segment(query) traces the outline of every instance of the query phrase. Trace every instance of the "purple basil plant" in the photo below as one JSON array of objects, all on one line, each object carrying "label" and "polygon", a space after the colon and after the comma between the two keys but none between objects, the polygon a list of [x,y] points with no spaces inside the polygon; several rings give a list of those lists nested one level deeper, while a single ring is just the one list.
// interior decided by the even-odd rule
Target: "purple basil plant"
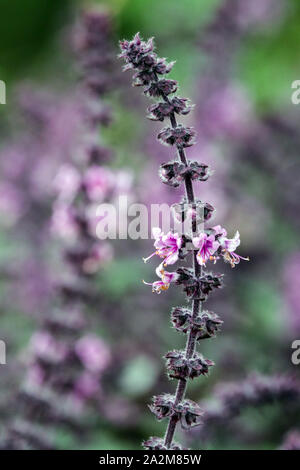
[{"label": "purple basil plant", "polygon": [[[243,258],[235,252],[240,243],[239,231],[232,239],[228,238],[226,230],[219,225],[203,229],[203,223],[210,219],[214,210],[212,206],[199,200],[195,195],[193,183],[206,181],[210,175],[210,170],[206,164],[188,160],[185,149],[195,144],[195,129],[177,123],[177,115],[188,115],[192,108],[188,99],[176,95],[178,85],[176,81],[165,77],[171,70],[174,64],[156,56],[152,37],[145,43],[137,32],[132,41],[120,41],[121,52],[120,56],[126,63],[124,70],[134,70],[133,85],[144,87],[144,93],[151,98],[159,99],[148,108],[148,118],[155,121],[170,120],[170,125],[159,131],[158,140],[163,144],[176,148],[177,156],[175,160],[160,164],[159,174],[162,182],[174,188],[184,183],[185,197],[173,207],[174,216],[178,221],[190,220],[191,231],[182,235],[172,232],[165,234],[158,228],[153,229],[155,252],[144,260],[157,256],[162,260],[156,270],[159,280],[151,283],[153,292],[159,293],[168,289],[171,284],[182,287],[190,303],[186,306],[172,308],[171,319],[176,330],[187,335],[186,350],[176,350],[168,352],[165,356],[169,377],[178,381],[175,395],[165,394],[154,397],[150,409],[159,420],[167,417],[168,425],[164,438],[152,437],[143,443],[145,449],[181,449],[181,446],[173,441],[177,424],[180,423],[183,429],[188,429],[200,423],[203,412],[197,403],[185,398],[188,380],[207,375],[214,363],[195,350],[198,341],[215,336],[223,322],[217,314],[204,309],[203,305],[212,291],[221,287],[223,282],[223,275],[205,270],[208,262],[216,263],[220,258],[234,266]],[[167,271],[166,267],[184,259],[190,254],[192,258],[192,267],[180,267],[174,272]]]},{"label": "purple basil plant", "polygon": [[206,402],[206,421],[202,431],[203,436],[206,433],[209,427],[217,424],[222,425],[231,422],[234,418],[238,416],[248,407],[259,407],[276,401],[291,407],[294,405],[299,408],[300,382],[293,376],[288,374],[280,375],[271,375],[267,376],[255,374],[251,374],[242,381],[238,382],[228,382],[220,383],[213,392],[210,400]]},{"label": "purple basil plant", "polygon": [[[259,433],[251,436],[252,432],[250,429],[246,429],[238,418],[251,409],[260,410],[275,404],[281,409],[287,419],[284,424],[284,428],[288,428],[299,425],[297,419],[299,412],[300,383],[294,375],[290,374],[284,374],[264,375],[252,373],[244,379],[239,381],[221,382],[213,389],[209,398],[200,404],[206,408],[205,421],[202,427],[194,431],[189,437],[189,441],[196,442],[200,440],[205,443],[215,440],[222,436],[222,430],[225,428],[236,434],[236,440],[247,439],[249,443],[249,438],[259,440]],[[281,425],[277,427],[277,438],[281,443],[283,430]],[[291,437],[291,444],[298,442]],[[289,438],[286,442],[288,448]]]},{"label": "purple basil plant", "polygon": [[98,240],[95,233],[95,204],[112,201],[120,190],[119,180],[124,178],[124,172],[114,172],[106,166],[111,153],[109,149],[99,144],[99,126],[107,125],[110,120],[110,111],[103,103],[101,98],[112,88],[112,70],[113,56],[110,52],[111,25],[110,16],[105,12],[93,10],[84,13],[77,31],[76,50],[81,65],[82,77],[78,92],[74,94],[74,98],[79,97],[80,126],[79,131],[82,137],[77,146],[77,152],[70,161],[61,165],[54,182],[57,197],[54,203],[51,224],[52,232],[64,240],[60,254],[60,271],[56,273],[56,281],[51,304],[40,322],[40,327],[31,338],[27,354],[26,373],[14,403],[17,410],[12,421],[8,426],[2,449],[53,449],[52,429],[58,426],[66,428],[82,439],[88,429],[81,415],[91,409],[100,409],[102,397],[102,378],[112,360],[111,350],[105,341],[89,331],[89,311],[97,311],[102,300],[93,282],[100,268],[112,259],[112,247],[106,241]]}]

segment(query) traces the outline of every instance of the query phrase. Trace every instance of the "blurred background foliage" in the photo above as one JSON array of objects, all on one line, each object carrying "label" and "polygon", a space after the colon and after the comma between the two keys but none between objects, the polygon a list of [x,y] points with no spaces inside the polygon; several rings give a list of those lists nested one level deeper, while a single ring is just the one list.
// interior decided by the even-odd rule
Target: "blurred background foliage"
[{"label": "blurred background foliage", "polygon": [[[299,368],[290,364],[291,342],[300,335],[298,296],[300,272],[299,262],[292,272],[287,271],[299,253],[299,185],[294,184],[290,195],[290,181],[299,179],[299,111],[291,102],[291,83],[299,78],[300,4],[297,0],[281,1],[282,9],[278,17],[241,37],[234,57],[231,80],[243,87],[251,106],[255,129],[277,119],[288,120],[292,131],[280,134],[274,129],[271,136],[273,148],[262,147],[259,153],[241,138],[233,136],[198,150],[205,162],[205,150],[215,146],[218,150],[213,165],[216,176],[226,160],[226,185],[223,196],[227,202],[227,208],[220,212],[221,219],[227,218],[231,232],[240,227],[244,255],[250,254],[251,262],[236,268],[232,274],[226,265],[226,289],[218,293],[212,305],[223,317],[225,323],[221,334],[204,345],[205,355],[217,363],[209,378],[191,384],[189,394],[196,401],[214,398],[214,385],[233,380],[241,384],[251,373],[299,375]],[[0,78],[7,83],[7,106],[0,106],[1,119],[0,134],[4,145],[9,134],[14,132],[16,110],[14,106],[16,89],[23,82],[29,81],[58,93],[65,92],[74,83],[76,75],[68,45],[68,30],[83,9],[95,4],[109,8],[113,18],[115,47],[119,38],[129,38],[138,30],[144,38],[154,36],[160,55],[177,62],[170,76],[179,81],[181,94],[201,105],[199,82],[208,69],[207,59],[200,46],[208,24],[213,20],[223,0],[111,0],[94,2],[65,0],[0,0]],[[117,314],[108,315],[96,325],[96,331],[107,339],[112,350],[120,348],[119,354],[126,358],[116,372],[117,376],[110,385],[110,372],[107,379],[106,393],[116,396],[122,412],[107,416],[89,417],[93,425],[93,431],[84,443],[58,428],[56,434],[57,445],[61,448],[121,449],[138,448],[141,440],[150,435],[162,434],[166,423],[157,423],[146,408],[152,394],[172,389],[176,385],[166,380],[161,357],[168,348],[178,348],[185,343],[170,327],[168,312],[171,306],[183,301],[174,291],[155,298],[141,283],[141,279],[152,280],[154,266],[142,264],[141,257],[152,251],[150,241],[116,241],[116,258],[99,274],[98,285],[108,304],[107,309],[122,310],[122,319]],[[157,147],[157,159],[149,152],[155,128],[144,119],[146,101],[138,90],[129,90],[129,78],[124,76],[120,88],[107,98],[113,109],[114,124],[101,132],[101,137],[115,152],[114,167],[128,168],[133,173],[139,198],[151,204],[152,181],[156,181],[158,163],[165,160],[166,152]],[[280,401],[257,408],[253,406],[243,410],[234,428],[230,425],[224,434],[216,431],[203,442],[195,430],[187,439],[191,447],[198,448],[277,448],[289,430],[295,428],[300,415],[289,416]],[[0,391],[0,406],[4,407],[10,390],[4,390],[6,380],[13,393],[22,374],[19,358],[35,328],[35,319],[21,310],[7,294],[8,281],[3,274],[0,285],[3,302],[0,317],[0,338],[5,337],[8,345],[8,369]],[[28,247],[22,245],[23,233],[13,240],[4,226],[0,234],[0,260],[4,270],[16,259],[25,257]],[[196,110],[189,119],[201,130],[202,122]],[[9,417],[3,412],[3,430]],[[178,195],[168,194],[174,203]],[[5,374],[1,365],[0,374]]]}]

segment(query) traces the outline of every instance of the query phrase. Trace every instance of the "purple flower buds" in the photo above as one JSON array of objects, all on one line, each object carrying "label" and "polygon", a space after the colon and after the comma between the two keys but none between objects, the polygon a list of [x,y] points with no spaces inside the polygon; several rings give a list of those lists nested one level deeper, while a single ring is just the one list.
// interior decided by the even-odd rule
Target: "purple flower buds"
[{"label": "purple flower buds", "polygon": [[186,127],[180,124],[175,128],[166,127],[161,130],[158,135],[158,139],[163,143],[167,145],[175,145],[179,148],[183,148],[192,146],[194,144],[194,140],[196,133],[194,129],[190,127]]},{"label": "purple flower buds", "polygon": [[171,103],[173,107],[174,112],[181,115],[188,115],[192,108],[192,105],[188,104],[190,103],[190,100],[186,98],[181,98],[176,96],[172,98]]},{"label": "purple flower buds", "polygon": [[170,101],[166,102],[162,102],[155,104],[151,105],[148,109],[149,113],[148,118],[155,121],[163,121],[166,117],[170,117],[171,113],[175,113],[185,115],[189,113],[192,107],[187,105],[189,100],[184,98],[173,97]]},{"label": "purple flower buds", "polygon": [[144,93],[152,97],[159,97],[163,95],[168,95],[172,93],[175,93],[177,89],[177,81],[169,79],[160,79],[160,80],[152,82],[145,88]]},{"label": "purple flower buds", "polygon": [[215,289],[222,288],[223,284],[223,280],[224,274],[216,273],[204,273],[199,279],[201,293],[204,295],[204,299],[205,301],[209,293]]},{"label": "purple flower buds", "polygon": [[223,284],[223,274],[211,273],[205,273],[199,277],[195,276],[191,268],[181,267],[183,268],[178,268],[176,272],[179,276],[176,282],[179,285],[183,285],[185,291],[188,297],[204,301],[213,289],[221,288]]},{"label": "purple flower buds", "polygon": [[173,67],[175,63],[174,61],[169,63],[167,63],[165,58],[158,58],[156,63],[154,67],[153,68],[155,73],[160,74],[158,75],[168,74],[171,70]]},{"label": "purple flower buds", "polygon": [[74,39],[76,49],[82,70],[83,81],[86,87],[93,93],[101,95],[112,88],[113,82],[111,75],[112,63],[111,51],[109,47],[109,38],[112,32],[111,17],[105,13],[95,9],[84,13],[80,26]]},{"label": "purple flower buds", "polygon": [[199,340],[214,337],[218,331],[223,322],[218,315],[212,312],[205,311],[200,314],[194,319],[192,317],[192,313],[189,309],[182,307],[177,307],[172,309],[171,316],[171,321],[178,332],[186,333],[192,329],[195,332],[197,340]]},{"label": "purple flower buds", "polygon": [[168,369],[170,378],[180,379],[185,380],[189,378],[193,379],[202,375],[207,375],[209,371],[209,367],[213,366],[214,362],[204,358],[201,354],[195,352],[191,358],[187,358],[185,351],[176,351],[176,350],[167,353],[164,357],[167,359],[167,369]]},{"label": "purple flower buds", "polygon": [[179,222],[182,223],[186,220],[192,220],[197,222],[195,223],[202,223],[207,221],[211,218],[214,211],[214,207],[208,203],[204,203],[198,200],[192,203],[187,202],[186,198],[183,198],[182,202],[174,204],[171,207],[174,218]]},{"label": "purple flower buds", "polygon": [[191,322],[191,326],[195,331],[197,336],[197,340],[205,339],[210,338],[215,336],[217,332],[219,332],[221,326],[223,322],[216,313],[205,311]]},{"label": "purple flower buds", "polygon": [[[193,180],[206,181],[209,176],[209,167],[203,163],[199,163],[195,161],[191,162],[186,166],[182,163],[175,160],[167,163],[162,163],[159,170],[159,174],[162,181],[164,183],[174,187],[178,187],[185,178],[189,177]],[[212,205],[206,204],[206,214],[213,211]]]},{"label": "purple flower buds", "polygon": [[126,62],[130,67],[126,68],[138,67],[142,68],[147,65],[149,66],[153,60],[155,64],[155,61],[156,54],[150,54],[153,50],[154,46],[153,42],[153,38],[151,38],[146,42],[142,41],[138,32],[134,37],[132,41],[125,40],[120,42],[121,53],[119,56],[120,58],[124,58]]},{"label": "purple flower buds", "polygon": [[153,404],[149,406],[150,410],[155,414],[158,420],[160,420],[166,417],[168,417],[174,414],[174,396],[169,394],[162,394],[164,395],[154,396],[153,399]]},{"label": "purple flower buds", "polygon": [[185,167],[182,163],[176,161],[172,161],[174,162],[162,163],[159,169],[159,175],[163,183],[170,185],[168,186],[178,187],[182,181],[183,179],[180,172],[184,171]]},{"label": "purple flower buds", "polygon": [[192,315],[192,313],[188,308],[182,307],[174,307],[171,312],[171,320],[173,325],[176,329],[178,331],[185,333],[188,331],[188,325],[190,324],[190,320]]},{"label": "purple flower buds", "polygon": [[200,418],[203,414],[202,409],[194,402],[190,400],[185,400],[179,403],[175,404],[175,396],[168,394],[164,394],[157,396],[153,397],[153,404],[149,406],[150,410],[154,413],[158,420],[168,417],[176,417],[177,420],[181,422],[182,427],[185,429],[201,424]]},{"label": "purple flower buds", "polygon": [[171,446],[166,446],[163,439],[156,437],[152,437],[145,441],[144,441],[142,445],[143,445],[144,449],[149,450],[186,450],[177,443],[173,442]]},{"label": "purple flower buds", "polygon": [[187,399],[180,403],[176,407],[176,411],[179,417],[181,424],[182,428],[186,430],[192,427],[198,426],[198,425],[202,424],[201,418],[204,413],[197,403]]},{"label": "purple flower buds", "polygon": [[209,175],[209,168],[207,164],[196,162],[198,161],[191,161],[186,169],[182,175],[188,175],[190,176],[192,180],[205,181],[208,179]]},{"label": "purple flower buds", "polygon": [[160,103],[151,105],[148,109],[149,113],[147,117],[151,120],[156,121],[162,121],[174,111],[173,107],[171,103],[166,103],[162,102]]}]

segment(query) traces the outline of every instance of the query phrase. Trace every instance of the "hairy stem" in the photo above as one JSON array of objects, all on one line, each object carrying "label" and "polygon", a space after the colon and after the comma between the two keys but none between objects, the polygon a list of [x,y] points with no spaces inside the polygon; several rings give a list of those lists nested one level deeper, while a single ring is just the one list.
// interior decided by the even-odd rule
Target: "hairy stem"
[{"label": "hairy stem", "polygon": [[[172,416],[169,421],[165,436],[165,446],[169,449],[172,443],[178,420],[177,416]],[[196,332],[192,329],[191,329],[187,338],[186,347],[185,349],[187,358],[192,357],[194,353],[196,344]],[[187,384],[187,379],[179,379],[175,396],[175,405],[182,401],[185,395]],[[190,204],[194,203],[194,193],[191,179],[188,175],[185,179],[185,189],[188,202]],[[201,300],[195,299],[192,305],[192,319],[196,318],[202,308]],[[201,275],[202,267],[198,264],[196,256],[198,251],[194,250],[193,253],[193,264],[194,274],[197,276]],[[188,163],[184,149],[180,147],[177,147],[177,152],[181,162],[187,166]],[[177,126],[176,118],[174,113],[171,113],[170,117],[170,121],[173,128]],[[193,221],[192,228],[194,234],[196,231],[196,221]],[[163,99],[167,102],[169,102],[168,97],[162,94]]]},{"label": "hairy stem", "polygon": [[[227,231],[220,226],[199,230],[197,218],[199,208],[203,209],[200,219],[204,221],[210,218],[214,209],[210,204],[204,204],[194,195],[193,180],[206,181],[210,174],[208,165],[187,160],[185,148],[194,144],[195,128],[177,125],[175,114],[187,115],[191,109],[188,99],[177,96],[168,98],[177,91],[178,81],[158,78],[169,73],[174,63],[168,64],[164,58],[159,58],[154,51],[153,37],[145,43],[137,32],[132,41],[120,41],[121,52],[120,56],[126,60],[124,70],[134,69],[133,85],[145,87],[144,93],[154,98],[158,97],[162,99],[148,108],[149,113],[148,118],[155,121],[163,121],[168,115],[171,127],[163,128],[157,136],[161,142],[171,146],[176,145],[178,160],[160,164],[160,176],[163,183],[176,187],[184,180],[186,197],[178,204],[182,218],[182,222],[187,221],[186,201],[192,214],[192,222],[186,237],[171,232],[162,239],[161,248],[155,253],[165,259],[164,265],[173,264],[178,259],[184,258],[191,250],[193,262],[193,268],[182,267],[171,273],[165,272],[161,263],[159,267],[160,271],[156,271],[161,280],[152,283],[152,291],[159,293],[163,290],[167,290],[172,282],[183,286],[188,298],[192,298],[192,311],[183,307],[177,307],[172,310],[172,321],[177,331],[188,332],[185,350],[171,351],[165,355],[169,376],[178,379],[175,395],[163,394],[154,397],[150,409],[158,419],[169,417],[169,422],[164,439],[153,437],[143,443],[144,448],[151,450],[162,449],[181,449],[180,445],[172,441],[179,420],[183,428],[199,424],[202,411],[198,404],[185,398],[188,379],[208,374],[208,368],[215,364],[196,352],[196,344],[198,340],[214,337],[223,321],[213,312],[203,312],[202,305],[212,290],[222,287],[222,274],[204,272],[202,266],[208,260],[215,261],[221,256],[234,267],[243,258],[233,251],[240,243],[238,231],[233,239],[227,238]],[[175,246],[173,240],[169,244],[168,237],[181,241]],[[160,239],[160,235],[156,238],[155,247]],[[169,258],[174,252],[175,258]],[[188,243],[194,247],[189,249]],[[197,238],[197,231],[201,232]]]}]

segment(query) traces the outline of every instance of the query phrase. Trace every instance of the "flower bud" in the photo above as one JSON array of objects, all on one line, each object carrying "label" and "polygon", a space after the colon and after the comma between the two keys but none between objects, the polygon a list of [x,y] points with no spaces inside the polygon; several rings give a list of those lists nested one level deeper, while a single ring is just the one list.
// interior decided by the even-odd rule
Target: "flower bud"
[{"label": "flower bud", "polygon": [[210,174],[208,165],[204,164],[205,163],[200,163],[196,161],[189,161],[189,162],[188,166],[184,172],[185,173],[181,173],[182,176],[186,175],[190,176],[192,180],[205,181],[207,180]]},{"label": "flower bud", "polygon": [[174,405],[173,405],[175,397],[173,395],[167,394],[161,394],[163,395],[155,396],[153,398],[153,404],[149,406],[150,410],[154,413],[158,420],[160,420],[167,417],[173,416],[174,412],[173,409]]},{"label": "flower bud", "polygon": [[193,145],[196,132],[193,128],[184,126],[180,124],[175,128],[165,127],[160,131],[158,135],[158,139],[164,144],[169,145],[175,145],[179,148],[189,147]]},{"label": "flower bud", "polygon": [[144,86],[149,85],[151,81],[155,80],[155,74],[152,69],[148,69],[150,70],[143,70],[139,71],[133,75],[133,85],[136,86]]},{"label": "flower bud", "polygon": [[164,95],[168,95],[177,91],[177,81],[169,79],[160,79],[160,80],[152,82],[151,82],[149,86],[145,88],[144,93],[152,97],[158,97]]},{"label": "flower bud", "polygon": [[191,358],[187,358],[185,351],[176,351],[176,350],[167,353],[164,357],[167,359],[167,368],[169,371],[169,377],[179,379],[185,380],[189,378],[193,379],[202,375],[207,375],[210,367],[214,365],[213,361],[206,359],[200,354],[195,352]]},{"label": "flower bud", "polygon": [[[198,224],[203,223],[207,221],[211,218],[214,211],[213,206],[208,203],[204,203],[197,199],[194,203],[188,203],[185,197],[181,203],[176,203],[171,206],[172,215],[177,222],[182,223],[187,220],[194,221]],[[180,182],[181,173],[176,177]]]},{"label": "flower bud", "polygon": [[192,312],[187,308],[183,307],[174,307],[171,312],[171,319],[172,323],[176,330],[185,333],[188,331],[191,317],[192,316]]},{"label": "flower bud", "polygon": [[150,407],[151,411],[154,413],[158,420],[165,418],[169,418],[174,417],[180,422],[183,429],[187,429],[195,426],[201,424],[200,418],[203,414],[203,412],[199,405],[191,400],[185,400],[176,404],[174,395],[166,394],[162,394],[153,398],[153,403]]},{"label": "flower bud", "polygon": [[180,403],[175,408],[179,416],[180,421],[183,429],[188,429],[197,426],[201,424],[201,418],[203,414],[203,410],[200,408],[198,404],[191,400],[187,399]]},{"label": "flower bud", "polygon": [[169,63],[167,63],[165,58],[158,58],[156,63],[153,69],[157,74],[162,75],[169,73],[173,67],[175,63],[174,61]]},{"label": "flower bud", "polygon": [[192,269],[184,267],[179,267],[176,272],[178,276],[176,283],[178,285],[182,285],[188,297],[194,299],[198,299],[202,301],[206,300],[210,292],[214,289],[221,288],[223,284],[223,274],[211,273],[205,273],[200,277],[196,277]]},{"label": "flower bud", "polygon": [[192,105],[188,104],[190,103],[190,100],[186,98],[181,98],[176,96],[172,98],[171,102],[173,109],[174,112],[178,114],[185,115],[189,114],[192,108]]},{"label": "flower bud", "polygon": [[180,175],[181,171],[183,170],[184,166],[182,163],[175,161],[170,161],[172,162],[162,163],[160,166],[159,171],[159,175],[163,183],[170,185],[168,186],[178,187],[182,181],[182,177]]},{"label": "flower bud", "polygon": [[223,322],[217,314],[208,311],[204,311],[201,315],[196,318],[192,325],[192,326],[197,332],[197,340],[199,340],[214,337],[219,330]]},{"label": "flower bud", "polygon": [[206,273],[199,279],[201,294],[202,292],[203,296],[202,300],[206,300],[210,292],[223,286],[223,280],[224,274],[216,273]]},{"label": "flower bud", "polygon": [[147,117],[151,120],[156,121],[163,121],[165,117],[168,117],[173,112],[173,108],[172,104],[168,103],[161,102],[161,103],[150,105],[152,106],[148,107],[148,111],[149,113]]},{"label": "flower bud", "polygon": [[188,450],[181,447],[178,443],[174,442],[173,442],[169,448],[165,446],[164,441],[162,438],[154,437],[152,437],[146,441],[143,442],[143,445],[144,449],[149,450]]},{"label": "flower bud", "polygon": [[154,46],[153,42],[153,38],[151,38],[146,42],[141,40],[138,32],[134,37],[132,41],[125,40],[120,42],[121,53],[119,57],[124,58],[127,64],[131,66],[126,68],[137,67],[143,67],[151,63],[151,60],[155,58],[155,54],[148,54],[152,53]]}]

